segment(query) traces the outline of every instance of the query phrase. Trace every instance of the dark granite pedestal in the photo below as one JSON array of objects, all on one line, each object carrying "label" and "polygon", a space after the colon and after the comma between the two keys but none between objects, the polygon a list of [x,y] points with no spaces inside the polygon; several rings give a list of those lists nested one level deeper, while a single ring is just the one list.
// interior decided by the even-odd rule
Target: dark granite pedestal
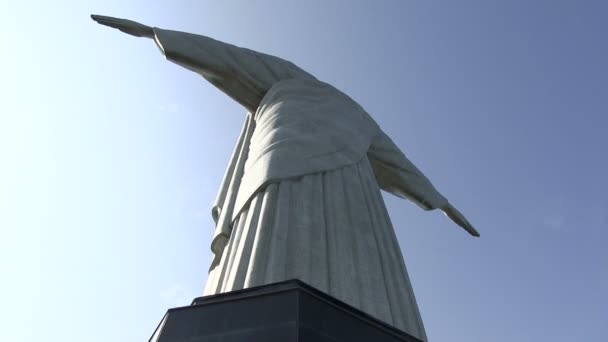
[{"label": "dark granite pedestal", "polygon": [[338,300],[298,280],[292,280],[273,284],[215,295],[196,298],[190,306],[171,309],[167,312],[149,342],[276,342],[306,342],[371,341],[375,342],[394,341],[420,342],[420,340],[382,322],[361,311]]}]

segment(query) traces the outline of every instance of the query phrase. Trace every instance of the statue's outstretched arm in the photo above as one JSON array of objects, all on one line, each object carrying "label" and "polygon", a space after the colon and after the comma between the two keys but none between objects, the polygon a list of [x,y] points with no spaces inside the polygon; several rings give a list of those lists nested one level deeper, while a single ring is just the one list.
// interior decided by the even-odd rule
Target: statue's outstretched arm
[{"label": "statue's outstretched arm", "polygon": [[272,85],[281,80],[293,78],[315,78],[290,62],[277,57],[242,48],[203,36],[189,33],[154,28],[129,20],[95,15],[90,16],[100,24],[118,29],[126,33],[139,37],[153,38],[168,60],[199,74],[236,101],[243,105],[251,112],[255,112],[261,100]]},{"label": "statue's outstretched arm", "polygon": [[417,204],[417,205],[426,210],[440,209],[453,221],[475,237],[480,235],[462,214],[448,202],[448,200],[439,193],[428,179],[403,153],[385,133],[381,132],[373,141],[368,151],[368,155],[377,180],[379,185],[382,189],[399,197],[406,198]]},{"label": "statue's outstretched arm", "polygon": [[99,24],[117,29],[125,33],[138,37],[154,38],[153,28],[139,23],[134,21],[112,17],[92,14],[91,18]]}]

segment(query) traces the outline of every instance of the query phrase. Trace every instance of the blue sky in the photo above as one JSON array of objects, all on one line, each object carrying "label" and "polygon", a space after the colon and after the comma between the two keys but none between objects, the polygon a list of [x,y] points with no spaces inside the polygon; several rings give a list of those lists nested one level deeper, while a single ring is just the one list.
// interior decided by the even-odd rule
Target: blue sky
[{"label": "blue sky", "polygon": [[213,229],[210,209],[243,119],[244,109],[194,74],[165,60],[151,40],[137,39],[95,24],[88,15],[94,13],[133,19],[154,26],[197,33],[286,58],[354,97],[446,196],[482,232],[479,239],[472,238],[438,212],[424,212],[408,202],[384,195],[402,247],[430,341],[604,341],[608,319],[608,199],[608,157],[608,82],[607,3],[603,1],[229,1],[105,1],[15,2],[0,13],[3,49],[0,58],[0,265],[3,272],[0,293],[2,303],[0,341],[132,341],[148,339],[167,308],[185,304],[202,293],[210,258],[209,245]]}]

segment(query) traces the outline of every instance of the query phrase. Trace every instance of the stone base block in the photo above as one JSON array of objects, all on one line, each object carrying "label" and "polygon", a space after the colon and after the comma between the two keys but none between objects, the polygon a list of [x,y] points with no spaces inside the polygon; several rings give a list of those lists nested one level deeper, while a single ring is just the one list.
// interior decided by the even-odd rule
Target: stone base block
[{"label": "stone base block", "polygon": [[190,306],[171,309],[167,312],[149,342],[279,342],[355,342],[359,341],[388,342],[421,342],[420,340],[380,321],[363,312],[328,295],[298,280],[291,280],[278,283],[220,294],[196,298]]}]

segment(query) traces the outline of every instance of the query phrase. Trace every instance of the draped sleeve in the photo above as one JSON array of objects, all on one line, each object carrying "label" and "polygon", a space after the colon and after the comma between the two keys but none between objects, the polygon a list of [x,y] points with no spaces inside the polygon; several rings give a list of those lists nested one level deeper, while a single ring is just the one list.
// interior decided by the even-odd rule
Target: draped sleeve
[{"label": "draped sleeve", "polygon": [[155,41],[167,59],[187,69],[199,74],[230,97],[245,107],[250,112],[255,112],[261,100],[274,83],[285,79],[296,78],[316,79],[314,77],[290,62],[280,58],[222,42],[205,36],[182,32],[154,28]]},{"label": "draped sleeve", "polygon": [[439,193],[428,179],[403,153],[385,133],[381,132],[372,142],[368,151],[368,155],[375,175],[380,188],[399,197],[408,199],[416,204],[420,207],[426,210],[430,210],[443,207],[449,201]]}]

